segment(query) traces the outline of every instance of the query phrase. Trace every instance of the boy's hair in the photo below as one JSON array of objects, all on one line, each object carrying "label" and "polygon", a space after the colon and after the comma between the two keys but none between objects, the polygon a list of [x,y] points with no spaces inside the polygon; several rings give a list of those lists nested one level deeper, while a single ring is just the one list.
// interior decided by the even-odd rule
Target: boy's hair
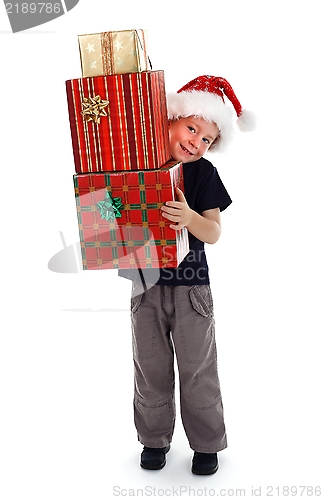
[{"label": "boy's hair", "polygon": [[224,99],[224,95],[231,101],[238,117],[237,123],[241,131],[246,131],[253,130],[255,125],[255,118],[253,113],[249,111],[243,110],[229,83],[223,78],[206,75],[197,78],[191,81],[176,93],[170,93],[167,95],[168,117],[172,121],[180,118],[195,117],[202,118],[208,122],[214,122],[218,127],[220,132],[218,137],[210,146],[209,151],[223,151],[232,140],[235,127],[232,106],[227,105]]}]

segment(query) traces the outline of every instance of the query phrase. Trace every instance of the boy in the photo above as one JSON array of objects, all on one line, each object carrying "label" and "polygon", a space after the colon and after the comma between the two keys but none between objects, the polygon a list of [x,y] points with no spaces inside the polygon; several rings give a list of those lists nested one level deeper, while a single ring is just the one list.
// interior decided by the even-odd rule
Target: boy
[{"label": "boy", "polygon": [[179,373],[181,417],[190,446],[194,451],[191,471],[195,474],[214,474],[218,468],[217,452],[227,447],[227,442],[217,367],[214,328],[213,306],[204,243],[214,244],[220,238],[221,228],[220,213],[232,202],[214,166],[202,156],[209,150],[220,150],[230,141],[233,124],[233,115],[230,107],[224,102],[224,95],[231,101],[238,116],[238,123],[241,129],[249,130],[253,128],[253,115],[243,110],[228,82],[224,79],[210,76],[202,76],[191,81],[176,93],[168,95],[169,133],[172,158],[183,163],[185,194],[177,188],[177,201],[169,201],[162,208],[163,216],[175,231],[187,226],[189,236],[190,252],[176,269],[160,269],[157,276],[155,270],[120,270],[119,275],[133,280],[131,310],[135,385],[134,406],[134,418],[139,440],[144,446],[140,464],[143,468],[156,470],[164,467],[172,438],[175,420],[174,377],[174,349],[176,354]]}]

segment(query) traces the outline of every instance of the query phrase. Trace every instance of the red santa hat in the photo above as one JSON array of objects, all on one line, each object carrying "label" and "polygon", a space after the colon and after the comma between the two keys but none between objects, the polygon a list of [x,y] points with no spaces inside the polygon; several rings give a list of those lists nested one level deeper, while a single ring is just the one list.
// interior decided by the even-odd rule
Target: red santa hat
[{"label": "red santa hat", "polygon": [[206,121],[216,123],[220,131],[219,136],[211,146],[209,150],[221,151],[231,141],[235,127],[234,122],[234,113],[231,106],[225,103],[224,96],[231,102],[237,116],[237,124],[241,131],[252,131],[255,127],[255,116],[253,112],[243,109],[234,92],[231,86],[224,78],[207,75],[203,75],[196,78],[188,83],[175,93],[170,93],[167,95],[168,117],[171,121],[179,118],[193,116],[205,119]]}]

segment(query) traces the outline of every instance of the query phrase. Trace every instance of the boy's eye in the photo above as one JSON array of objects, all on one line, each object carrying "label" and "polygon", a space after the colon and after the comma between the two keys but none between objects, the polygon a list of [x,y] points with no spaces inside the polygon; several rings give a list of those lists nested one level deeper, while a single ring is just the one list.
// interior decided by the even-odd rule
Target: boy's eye
[{"label": "boy's eye", "polygon": [[208,144],[211,142],[206,138],[201,139],[204,141],[202,142],[206,142],[204,143]]},{"label": "boy's eye", "polygon": [[195,129],[193,127],[189,126],[188,125],[188,129],[192,132],[195,132]]}]

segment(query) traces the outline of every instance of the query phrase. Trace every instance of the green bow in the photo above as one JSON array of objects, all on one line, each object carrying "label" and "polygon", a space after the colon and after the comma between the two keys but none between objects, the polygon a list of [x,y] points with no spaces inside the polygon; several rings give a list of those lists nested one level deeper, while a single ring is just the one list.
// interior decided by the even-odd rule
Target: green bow
[{"label": "green bow", "polygon": [[114,219],[122,217],[120,210],[124,208],[120,197],[113,198],[110,192],[106,190],[105,199],[97,203],[97,205],[100,210],[100,214],[102,219],[109,220],[116,220]]}]

